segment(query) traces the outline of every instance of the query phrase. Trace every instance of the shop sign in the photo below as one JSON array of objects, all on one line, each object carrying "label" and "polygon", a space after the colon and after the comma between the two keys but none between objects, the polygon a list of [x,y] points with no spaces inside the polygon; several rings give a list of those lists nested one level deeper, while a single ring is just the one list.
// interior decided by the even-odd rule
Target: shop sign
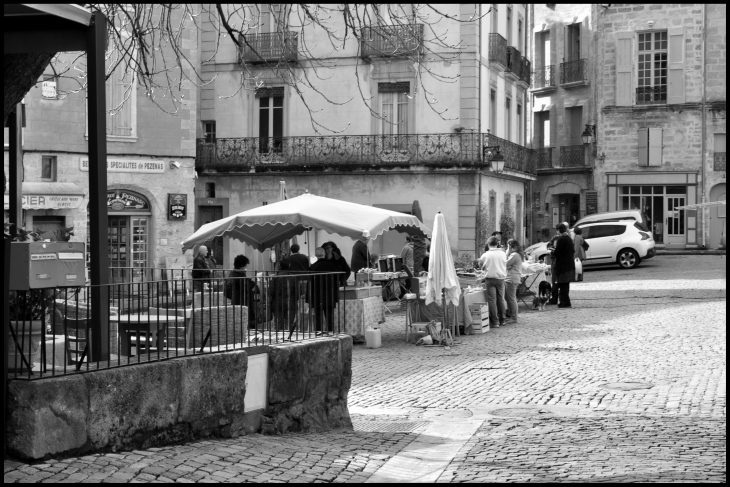
[{"label": "shop sign", "polygon": [[[43,195],[22,195],[22,209],[29,209],[37,210],[48,209],[71,209],[78,208],[84,199],[84,195],[55,195],[51,194]],[[9,194],[4,195],[4,209],[9,210]]]},{"label": "shop sign", "polygon": [[149,201],[143,196],[135,192],[123,190],[114,190],[107,193],[107,209],[113,211],[150,211],[150,206]]},{"label": "shop sign", "polygon": [[589,215],[593,214],[598,213],[597,200],[597,191],[586,191],[586,215]]},{"label": "shop sign", "polygon": [[186,218],[187,212],[187,194],[168,194],[168,220],[182,220]]},{"label": "shop sign", "polygon": [[[156,160],[118,159],[120,158],[107,158],[107,172],[121,172],[144,173],[164,173],[165,165],[164,161]],[[89,170],[89,162],[88,158],[82,157],[80,160],[80,170],[86,172]]]}]

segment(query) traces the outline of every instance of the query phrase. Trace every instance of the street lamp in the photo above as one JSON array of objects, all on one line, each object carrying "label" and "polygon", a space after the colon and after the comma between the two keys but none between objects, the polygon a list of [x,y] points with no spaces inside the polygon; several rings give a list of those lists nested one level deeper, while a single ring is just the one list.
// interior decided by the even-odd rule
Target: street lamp
[{"label": "street lamp", "polygon": [[583,144],[587,146],[588,145],[593,142],[595,143],[595,139],[596,125],[586,124],[586,127],[581,136]]},{"label": "street lamp", "polygon": [[505,161],[504,156],[501,154],[499,146],[484,146],[484,159],[490,162],[490,166],[493,172],[498,173],[502,173],[504,169]]}]

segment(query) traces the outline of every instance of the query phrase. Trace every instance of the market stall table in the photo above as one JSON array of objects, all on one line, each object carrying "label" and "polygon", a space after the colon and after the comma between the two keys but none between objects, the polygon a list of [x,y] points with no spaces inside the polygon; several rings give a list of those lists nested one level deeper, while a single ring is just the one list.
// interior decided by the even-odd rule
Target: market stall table
[{"label": "market stall table", "polygon": [[[335,308],[335,326],[339,328],[342,332],[355,337],[363,337],[367,327],[376,325],[385,321],[385,312],[381,295],[382,291],[381,286],[348,287],[346,290],[340,288],[340,301]],[[344,324],[342,321],[342,313],[340,305],[343,301],[345,302],[344,313]]]},{"label": "market stall table", "polygon": [[[155,342],[158,349],[161,349],[164,345],[166,330],[168,323],[183,323],[186,321],[180,317],[175,315],[140,314],[138,315],[122,315],[110,317],[110,322],[115,322],[119,324],[120,348],[120,355],[131,356],[131,345],[130,334],[137,336],[142,335],[148,343],[152,341],[152,335],[155,335]],[[136,344],[138,349],[140,344]]]}]

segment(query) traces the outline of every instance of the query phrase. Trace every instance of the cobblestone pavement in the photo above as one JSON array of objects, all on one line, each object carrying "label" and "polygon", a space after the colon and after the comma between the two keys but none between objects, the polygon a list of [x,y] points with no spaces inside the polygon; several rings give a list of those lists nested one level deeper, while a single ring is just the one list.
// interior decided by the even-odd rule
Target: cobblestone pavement
[{"label": "cobblestone pavement", "polygon": [[714,256],[666,256],[646,261],[634,271],[610,267],[588,270],[585,282],[571,285],[572,310],[549,307],[545,312],[521,310],[520,322],[477,336],[467,336],[449,350],[404,344],[404,314],[396,309],[383,327],[383,348],[374,351],[357,344],[353,352],[353,379],[349,402],[355,430],[269,437],[258,435],[222,440],[209,440],[143,451],[101,454],[33,464],[5,461],[5,481],[62,481],[66,482],[131,481],[233,481],[362,482],[385,470],[415,445],[440,442],[428,437],[429,425],[469,420],[480,422],[475,434],[461,444],[437,481],[725,481],[726,257]]}]

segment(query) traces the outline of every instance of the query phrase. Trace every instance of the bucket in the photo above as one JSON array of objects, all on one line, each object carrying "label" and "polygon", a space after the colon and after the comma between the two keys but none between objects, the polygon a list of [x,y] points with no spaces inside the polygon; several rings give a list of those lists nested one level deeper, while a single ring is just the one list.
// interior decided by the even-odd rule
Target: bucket
[{"label": "bucket", "polygon": [[367,348],[379,348],[382,346],[381,339],[381,330],[377,328],[373,329],[374,328],[370,328],[365,331],[365,339]]}]

